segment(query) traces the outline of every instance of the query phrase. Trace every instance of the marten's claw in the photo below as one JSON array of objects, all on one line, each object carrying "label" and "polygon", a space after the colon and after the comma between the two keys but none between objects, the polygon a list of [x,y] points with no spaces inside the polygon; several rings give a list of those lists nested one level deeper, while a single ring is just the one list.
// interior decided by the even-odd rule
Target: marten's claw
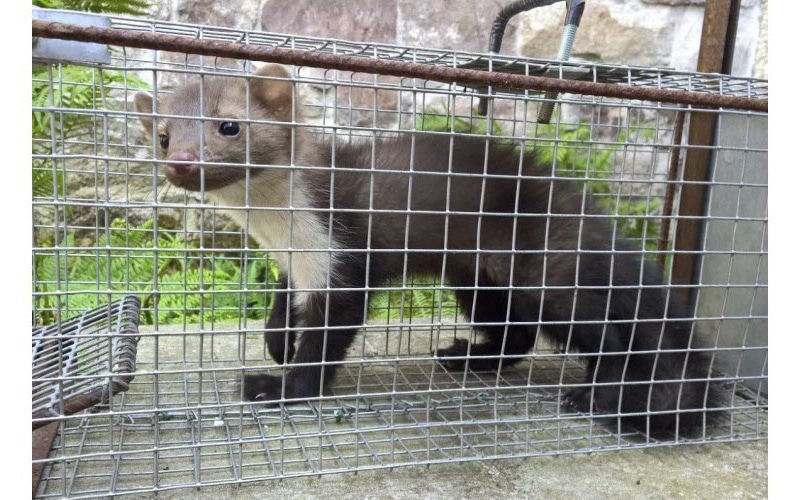
[{"label": "marten's claw", "polygon": [[562,405],[566,407],[582,413],[591,413],[591,387],[576,387],[567,392],[562,401]]},{"label": "marten's claw", "polygon": [[256,402],[277,404],[277,401],[281,399],[282,379],[283,378],[265,374],[248,374],[243,376],[242,381],[244,400]]}]

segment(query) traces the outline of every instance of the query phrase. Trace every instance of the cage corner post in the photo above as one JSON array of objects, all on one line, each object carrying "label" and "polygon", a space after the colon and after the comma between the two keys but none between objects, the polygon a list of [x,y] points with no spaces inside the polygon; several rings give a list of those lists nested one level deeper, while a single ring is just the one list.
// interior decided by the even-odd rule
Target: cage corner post
[{"label": "cage corner post", "polygon": [[[718,112],[690,112],[687,145],[679,204],[679,209],[675,235],[675,254],[673,258],[671,282],[686,303],[693,304],[696,298],[696,290],[692,287],[697,281],[698,259],[697,254],[702,244],[703,218],[707,201],[707,185],[714,160],[712,148],[716,143]],[[707,0],[705,8],[702,31],[698,56],[697,71],[709,73],[730,73],[738,16],[739,0]]]}]

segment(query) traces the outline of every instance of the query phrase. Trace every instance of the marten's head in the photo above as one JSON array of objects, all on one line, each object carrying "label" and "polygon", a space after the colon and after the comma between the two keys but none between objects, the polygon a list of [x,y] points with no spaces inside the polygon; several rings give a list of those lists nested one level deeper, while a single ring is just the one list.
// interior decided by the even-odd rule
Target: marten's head
[{"label": "marten's head", "polygon": [[155,137],[158,159],[167,161],[165,169],[167,179],[174,185],[193,191],[218,189],[245,178],[247,168],[234,165],[214,165],[214,163],[249,164],[257,166],[250,169],[250,176],[261,175],[264,169],[258,165],[286,165],[290,162],[291,140],[291,127],[263,121],[286,122],[292,120],[293,88],[288,71],[280,65],[269,64],[258,69],[250,80],[249,95],[247,82],[244,78],[208,77],[181,87],[173,94],[159,95],[156,105],[157,116],[153,118],[153,97],[145,92],[136,93],[134,100],[136,111],[144,114],[140,118],[149,138]]}]

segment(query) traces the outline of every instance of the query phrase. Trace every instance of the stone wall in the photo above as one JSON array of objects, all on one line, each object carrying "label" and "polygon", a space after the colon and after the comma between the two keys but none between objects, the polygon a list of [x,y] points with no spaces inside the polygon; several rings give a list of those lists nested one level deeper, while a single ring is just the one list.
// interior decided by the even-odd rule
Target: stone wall
[{"label": "stone wall", "polygon": [[[339,0],[332,2],[309,0],[229,0],[223,3],[212,0],[155,0],[153,17],[175,21],[338,39],[479,52],[487,51],[491,24],[499,10],[512,0],[449,0],[441,2],[426,0]],[[572,60],[654,67],[667,67],[689,71],[696,69],[705,0],[591,0],[587,5],[573,51]],[[340,86],[334,87],[321,83],[297,86],[302,100],[308,104],[306,118],[317,123],[332,120],[341,125],[395,127],[402,126],[397,113],[446,104],[446,98],[436,103],[436,97],[428,95],[425,102],[413,102],[410,94]],[[554,58],[559,45],[565,10],[563,2],[518,15],[509,22],[501,53],[543,58]],[[767,77],[767,45],[766,0],[742,0],[733,73],[742,76]],[[495,118],[524,118],[511,102],[497,100],[494,109]],[[304,67],[300,76],[319,80],[330,79],[333,73]],[[567,121],[586,119],[576,107],[562,106],[560,112]],[[592,117],[617,126],[624,126],[626,116]],[[463,105],[456,102],[456,108],[469,114],[470,103],[465,99]],[[351,75],[340,72],[334,76],[340,82],[346,81]],[[535,105],[526,108],[527,119],[535,114]],[[355,75],[361,79],[372,82],[372,75]],[[371,111],[376,101],[379,112],[376,116]],[[380,77],[381,82],[396,82],[392,78]],[[169,83],[169,76],[163,73],[160,77]],[[161,54],[167,59],[181,55]],[[217,59],[216,66],[227,64]],[[661,123],[667,131],[669,123]],[[616,114],[626,112],[621,107]]]},{"label": "stone wall", "polygon": [[[176,21],[334,38],[470,51],[486,51],[491,23],[496,13],[511,0],[448,0],[444,3],[425,0],[339,0],[332,2],[300,0],[155,0],[152,12],[154,17]],[[588,2],[575,45],[573,58],[588,61],[647,66],[671,67],[681,70],[695,70],[705,0],[593,0]],[[559,3],[516,16],[508,27],[503,47],[503,53],[549,58],[556,55],[564,13],[564,3]],[[767,0],[742,0],[733,73],[740,76],[767,76]]]}]

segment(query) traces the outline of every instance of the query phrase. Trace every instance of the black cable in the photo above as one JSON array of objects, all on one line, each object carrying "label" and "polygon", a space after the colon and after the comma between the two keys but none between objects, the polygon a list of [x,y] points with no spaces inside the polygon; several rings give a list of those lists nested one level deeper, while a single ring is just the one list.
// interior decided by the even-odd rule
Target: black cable
[{"label": "black cable", "polygon": [[740,0],[732,0],[728,19],[722,65],[721,69],[721,73],[730,75],[732,73],[733,59],[737,34],[740,6]]},{"label": "black cable", "polygon": [[[499,53],[502,43],[506,27],[511,18],[522,12],[530,10],[535,8],[553,4],[562,0],[518,0],[503,8],[498,14],[493,22],[490,36],[489,51],[492,53]],[[477,111],[479,115],[486,116],[488,109],[488,102],[486,97],[481,97],[479,103]]]},{"label": "black cable", "polygon": [[503,8],[496,17],[492,25],[489,48],[489,51],[493,53],[499,53],[507,24],[511,18],[522,12],[536,8],[552,4],[563,0],[518,0]]}]

